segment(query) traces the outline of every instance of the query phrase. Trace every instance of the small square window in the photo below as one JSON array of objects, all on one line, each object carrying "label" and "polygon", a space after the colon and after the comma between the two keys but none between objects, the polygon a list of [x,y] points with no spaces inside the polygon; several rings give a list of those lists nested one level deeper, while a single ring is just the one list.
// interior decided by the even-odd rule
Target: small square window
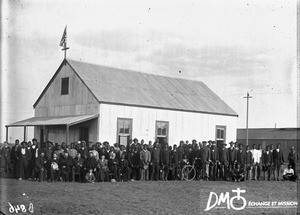
[{"label": "small square window", "polygon": [[69,79],[68,77],[66,78],[62,78],[61,85],[61,95],[68,95],[69,89]]}]

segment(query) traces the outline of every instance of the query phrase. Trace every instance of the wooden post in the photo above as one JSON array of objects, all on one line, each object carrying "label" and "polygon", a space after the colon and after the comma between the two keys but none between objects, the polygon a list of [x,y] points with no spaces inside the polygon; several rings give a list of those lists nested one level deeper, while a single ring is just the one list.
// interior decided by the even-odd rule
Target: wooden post
[{"label": "wooden post", "polygon": [[69,125],[66,125],[66,144],[69,144]]},{"label": "wooden post", "polygon": [[25,125],[24,128],[24,141],[27,141],[27,130]]},{"label": "wooden post", "polygon": [[[43,142],[46,142],[46,127],[47,126],[43,125]],[[42,142],[42,140],[40,143],[41,146]]]},{"label": "wooden post", "polygon": [[248,124],[249,110],[249,99],[253,97],[249,96],[249,92],[247,92],[247,96],[243,98],[247,98],[247,108],[246,123],[246,146],[248,146],[248,137],[249,139],[248,134]]},{"label": "wooden post", "polygon": [[8,143],[8,126],[6,126],[6,140]]}]

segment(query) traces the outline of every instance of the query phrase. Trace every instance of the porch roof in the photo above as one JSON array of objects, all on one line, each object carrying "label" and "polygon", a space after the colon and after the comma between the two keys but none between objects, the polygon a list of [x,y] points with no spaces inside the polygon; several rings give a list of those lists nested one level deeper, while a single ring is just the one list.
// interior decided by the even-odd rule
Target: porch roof
[{"label": "porch roof", "polygon": [[19,121],[6,125],[6,127],[13,127],[28,126],[32,126],[51,125],[65,125],[70,126],[83,122],[93,119],[98,118],[99,114],[95,114],[97,115],[87,115],[67,116],[62,116],[42,117],[34,117]]}]

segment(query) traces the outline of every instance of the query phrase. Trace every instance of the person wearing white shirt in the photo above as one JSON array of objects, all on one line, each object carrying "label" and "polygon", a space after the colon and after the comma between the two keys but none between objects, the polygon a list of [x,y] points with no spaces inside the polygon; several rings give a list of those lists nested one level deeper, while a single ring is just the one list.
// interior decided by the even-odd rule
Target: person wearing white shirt
[{"label": "person wearing white shirt", "polygon": [[284,169],[283,174],[283,179],[286,180],[295,181],[297,177],[295,176],[294,171],[291,167],[291,165],[288,165],[288,167]]},{"label": "person wearing white shirt", "polygon": [[256,150],[255,146],[256,148],[256,144],[253,144],[252,149],[250,151],[252,152],[253,158],[253,178],[251,179],[256,180],[260,180],[261,165],[261,161],[262,153],[261,145],[260,144]]}]

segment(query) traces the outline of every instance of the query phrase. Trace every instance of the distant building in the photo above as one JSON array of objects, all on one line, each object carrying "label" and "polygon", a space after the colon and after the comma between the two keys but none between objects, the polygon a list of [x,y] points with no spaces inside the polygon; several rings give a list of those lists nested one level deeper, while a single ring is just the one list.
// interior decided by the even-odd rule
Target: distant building
[{"label": "distant building", "polygon": [[7,136],[9,127],[18,126],[23,126],[25,131],[27,126],[35,126],[35,136],[42,142],[49,140],[56,142],[71,142],[80,140],[91,141],[108,141],[112,143],[118,142],[125,145],[132,138],[144,139],[146,143],[156,139],[167,142],[172,145],[177,144],[181,140],[213,140],[229,142],[236,139],[236,125],[237,113],[232,109],[202,82],[177,78],[168,77],[101,66],[70,60],[64,60],[33,106],[35,110],[35,117],[24,120],[7,125]]},{"label": "distant building", "polygon": [[[300,132],[300,128],[257,128],[255,129],[251,128],[248,132],[248,141],[250,148],[254,144],[258,145],[261,144],[263,149],[264,149],[269,145],[273,144],[275,149],[278,143],[282,144],[281,145],[281,149],[284,151],[285,159],[286,159],[291,146],[294,146],[296,150],[296,147],[299,142],[300,144],[299,138]],[[238,143],[246,144],[246,129],[237,129],[237,136],[236,138]]]}]

